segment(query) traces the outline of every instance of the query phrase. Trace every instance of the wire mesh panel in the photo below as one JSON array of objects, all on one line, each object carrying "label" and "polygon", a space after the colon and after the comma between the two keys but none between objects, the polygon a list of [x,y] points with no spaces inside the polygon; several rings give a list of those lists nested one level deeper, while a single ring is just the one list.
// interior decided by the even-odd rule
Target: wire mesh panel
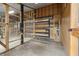
[{"label": "wire mesh panel", "polygon": [[29,19],[29,20],[24,21],[24,40],[25,42],[33,38],[33,23],[34,23],[33,19]]},{"label": "wire mesh panel", "polygon": [[24,42],[28,41],[32,39],[33,39],[34,35],[34,10],[31,9],[24,6],[24,12],[27,8],[27,10],[30,9],[30,11],[26,12],[24,15],[25,19],[24,17]]},{"label": "wire mesh panel", "polygon": [[[20,25],[19,27],[20,23],[20,13],[19,12],[21,11],[14,8],[11,6],[10,6],[9,19],[10,20],[9,25],[9,48],[12,48],[18,46],[16,45],[20,45],[21,40],[20,37]],[[15,5],[19,7],[21,6],[18,4],[13,4]]]},{"label": "wire mesh panel", "polygon": [[19,25],[19,21],[14,21],[16,22],[10,22],[10,30],[9,35],[9,39],[10,45],[9,43],[10,47],[11,48],[20,44],[20,36]]},{"label": "wire mesh panel", "polygon": [[[14,4],[7,4],[3,6],[3,4],[0,4],[0,52],[4,52],[6,49],[7,46],[9,46],[9,49],[13,48],[17,46],[20,45],[21,42],[21,34],[20,34],[20,5],[19,4],[15,4],[15,3]],[[15,8],[14,6],[17,6],[18,8]],[[9,31],[8,30],[5,30],[6,28],[9,29]],[[9,8],[5,8],[6,6],[7,5],[7,7],[9,7]],[[8,16],[6,16],[7,14]],[[9,42],[7,42],[9,40]],[[9,43],[9,45],[7,45]],[[5,7],[3,8],[3,7]],[[8,16],[10,16],[8,17]],[[7,19],[6,18],[7,18]],[[6,38],[7,37],[7,38]],[[7,42],[7,43],[6,43]]]},{"label": "wire mesh panel", "polygon": [[4,24],[4,20],[2,16],[1,18],[0,21],[1,19],[0,24],[0,41],[1,39],[1,42],[4,37],[3,34],[4,36],[4,29],[5,31]]},{"label": "wire mesh panel", "polygon": [[5,20],[4,11],[3,5],[1,3],[0,6],[0,40],[1,42],[4,37],[3,36],[5,28],[4,29],[5,23],[4,25]]},{"label": "wire mesh panel", "polygon": [[5,27],[5,14],[4,16],[5,12],[4,14],[4,9],[2,4],[0,4],[0,53],[4,51],[5,51],[5,49],[2,44],[6,43],[4,42],[5,40],[4,39]]}]

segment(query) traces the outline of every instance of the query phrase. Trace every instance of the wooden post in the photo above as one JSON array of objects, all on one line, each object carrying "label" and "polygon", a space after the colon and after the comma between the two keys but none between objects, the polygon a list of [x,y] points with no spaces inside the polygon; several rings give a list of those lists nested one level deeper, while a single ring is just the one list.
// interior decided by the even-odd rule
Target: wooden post
[{"label": "wooden post", "polygon": [[33,15],[33,38],[35,38],[35,22],[36,14],[36,10],[34,10]]},{"label": "wooden post", "polygon": [[[73,36],[71,31],[70,34],[70,39],[69,43],[70,41],[69,48],[69,55],[72,56],[77,56],[78,54],[78,37]],[[72,2],[71,7],[71,14],[70,27],[72,28],[76,28],[77,26],[77,20],[79,20],[78,18],[79,14],[78,16],[79,8],[78,10],[79,7],[78,6],[79,4],[73,4]]]},{"label": "wooden post", "polygon": [[8,5],[4,3],[3,5],[4,9],[5,17],[5,30],[4,37],[6,48],[6,50],[9,50],[9,13],[8,15],[9,10],[9,6]]}]

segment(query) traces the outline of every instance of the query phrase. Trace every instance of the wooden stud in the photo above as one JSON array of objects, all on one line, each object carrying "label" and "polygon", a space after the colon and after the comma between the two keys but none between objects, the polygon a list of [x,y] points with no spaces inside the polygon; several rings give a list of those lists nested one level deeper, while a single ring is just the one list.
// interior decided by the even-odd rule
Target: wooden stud
[{"label": "wooden stud", "polygon": [[0,44],[4,47],[6,48],[6,45],[0,41]]},{"label": "wooden stud", "polygon": [[46,7],[44,7],[44,12],[43,16],[47,15],[46,14]]},{"label": "wooden stud", "polygon": [[38,13],[38,10],[36,8],[36,12],[35,13],[37,18]]},{"label": "wooden stud", "polygon": [[33,12],[32,10],[32,14],[33,24],[33,38],[35,38],[35,22],[36,14],[36,10],[34,10]]},{"label": "wooden stud", "polygon": [[41,17],[41,8],[39,8],[39,17]]},{"label": "wooden stud", "polygon": [[44,16],[44,6],[42,9],[42,16]]},{"label": "wooden stud", "polygon": [[[79,6],[78,7],[79,4],[76,4],[72,3],[71,6],[71,14],[70,18],[71,16],[70,25],[71,25],[70,28],[77,28],[77,20],[79,20],[78,18],[79,14],[78,16],[79,8],[78,10]],[[71,32],[70,34],[70,38],[69,45],[69,54],[70,56],[74,56],[78,55],[78,37],[73,36]]]},{"label": "wooden stud", "polygon": [[4,3],[3,5],[5,14],[5,25],[6,23],[5,28],[5,32],[4,37],[6,48],[6,50],[9,50],[9,12],[8,14],[9,10],[9,5],[8,5]]},{"label": "wooden stud", "polygon": [[38,17],[40,17],[40,12],[38,7]]}]

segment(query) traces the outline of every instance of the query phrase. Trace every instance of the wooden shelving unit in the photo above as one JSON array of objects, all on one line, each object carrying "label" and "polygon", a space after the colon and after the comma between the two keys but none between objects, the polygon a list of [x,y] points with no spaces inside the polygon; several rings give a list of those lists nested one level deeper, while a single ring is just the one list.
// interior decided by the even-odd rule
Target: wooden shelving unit
[{"label": "wooden shelving unit", "polygon": [[[41,38],[41,37],[50,38],[50,19],[46,19],[40,18],[42,19],[36,19],[35,24],[35,34],[36,32],[35,36]],[[44,35],[44,36],[43,37],[43,35]]]}]

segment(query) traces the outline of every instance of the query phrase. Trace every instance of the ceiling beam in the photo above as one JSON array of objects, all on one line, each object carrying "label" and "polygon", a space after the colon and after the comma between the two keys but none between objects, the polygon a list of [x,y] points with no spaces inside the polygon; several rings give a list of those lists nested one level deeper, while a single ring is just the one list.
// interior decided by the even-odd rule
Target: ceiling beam
[{"label": "ceiling beam", "polygon": [[19,3],[22,5],[26,7],[32,9],[36,9],[34,8],[29,6],[22,3]]}]

